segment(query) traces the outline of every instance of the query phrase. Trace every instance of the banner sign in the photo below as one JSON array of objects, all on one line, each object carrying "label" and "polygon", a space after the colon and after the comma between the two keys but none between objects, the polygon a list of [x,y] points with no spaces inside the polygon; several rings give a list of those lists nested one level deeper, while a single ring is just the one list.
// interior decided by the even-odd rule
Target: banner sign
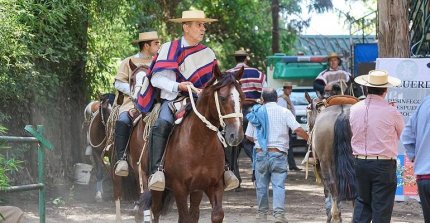
[{"label": "banner sign", "polygon": [[[403,115],[405,124],[421,102],[422,98],[430,94],[430,58],[377,58],[376,65],[376,69],[387,71],[389,75],[399,78],[402,82],[401,86],[389,89],[387,96],[387,100],[390,102],[395,102],[398,110]],[[398,146],[399,154],[397,161],[398,169],[397,167],[398,185],[396,195],[396,200],[403,200],[407,197],[417,198],[417,188],[413,171],[413,163],[410,162],[405,154],[405,150],[402,144],[400,142]]]}]

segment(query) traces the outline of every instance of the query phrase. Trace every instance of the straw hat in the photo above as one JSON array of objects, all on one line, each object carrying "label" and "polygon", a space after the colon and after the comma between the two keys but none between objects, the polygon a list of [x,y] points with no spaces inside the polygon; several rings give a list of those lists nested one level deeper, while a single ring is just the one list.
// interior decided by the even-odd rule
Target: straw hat
[{"label": "straw hat", "polygon": [[155,40],[159,39],[158,36],[157,32],[155,31],[149,31],[151,32],[147,32],[139,33],[139,38],[136,40],[134,40],[131,42],[135,44],[143,41]]},{"label": "straw hat", "polygon": [[386,71],[378,70],[371,70],[373,71],[369,71],[368,75],[363,75],[359,76],[354,79],[356,83],[366,86],[370,87],[383,88],[399,86],[401,84],[401,80],[397,78],[389,76],[387,72]]},{"label": "straw hat", "polygon": [[293,87],[293,86],[292,82],[284,82],[283,85],[284,89],[286,87]]},{"label": "straw hat", "polygon": [[330,60],[332,58],[337,58],[340,62],[341,60],[340,56],[336,53],[333,52],[331,53],[327,56],[327,60]]},{"label": "straw hat", "polygon": [[240,50],[235,51],[233,55],[236,56],[247,56],[248,55],[246,51],[242,49],[238,49]]},{"label": "straw hat", "polygon": [[205,22],[211,22],[218,21],[217,19],[207,18],[206,17],[204,12],[199,10],[192,10],[188,11],[183,11],[182,14],[182,18],[169,19],[169,21],[178,23],[194,21]]}]

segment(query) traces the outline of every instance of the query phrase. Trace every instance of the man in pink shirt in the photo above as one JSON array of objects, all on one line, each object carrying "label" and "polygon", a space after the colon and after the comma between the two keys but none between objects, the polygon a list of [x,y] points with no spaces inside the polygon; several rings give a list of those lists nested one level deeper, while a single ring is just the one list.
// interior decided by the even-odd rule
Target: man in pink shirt
[{"label": "man in pink shirt", "polygon": [[388,91],[388,87],[399,86],[401,82],[398,78],[390,77],[385,71],[376,70],[370,71],[368,75],[363,75],[355,78],[355,82],[368,87],[368,95],[366,99],[357,103],[351,107],[350,116],[351,129],[353,134],[351,142],[353,154],[356,158],[355,168],[358,185],[358,196],[355,201],[353,223],[360,222],[389,223],[391,219],[397,183],[396,174],[396,161],[399,138],[404,126],[403,118],[399,111],[391,104],[384,99]]}]

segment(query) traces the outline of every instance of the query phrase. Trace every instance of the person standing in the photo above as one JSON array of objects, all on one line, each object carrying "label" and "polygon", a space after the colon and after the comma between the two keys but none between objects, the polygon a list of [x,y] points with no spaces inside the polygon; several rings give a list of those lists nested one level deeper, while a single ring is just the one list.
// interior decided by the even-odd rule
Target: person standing
[{"label": "person standing", "polygon": [[[284,82],[283,85],[283,93],[278,99],[278,105],[279,105],[290,110],[294,116],[296,115],[294,105],[291,100],[290,97],[292,90],[293,87],[292,82]],[[296,171],[300,171],[301,169],[297,167],[297,165],[294,159],[294,154],[292,145],[290,139],[290,143],[288,153],[288,162],[289,170]],[[291,137],[292,132],[290,129],[289,133]]]},{"label": "person standing", "polygon": [[389,223],[391,219],[394,203],[395,193],[397,184],[396,171],[396,161],[398,153],[398,146],[399,138],[404,126],[403,117],[397,109],[391,104],[384,100],[388,92],[388,88],[400,85],[401,81],[394,77],[389,76],[387,72],[379,70],[373,70],[367,75],[362,75],[355,78],[355,82],[368,87],[368,93],[367,98],[353,105],[350,110],[350,122],[352,134],[351,144],[355,161],[355,169],[358,185],[358,195],[355,201],[353,217],[353,222],[362,222]]},{"label": "person standing", "polygon": [[416,178],[420,200],[424,217],[425,223],[430,223],[430,151],[430,147],[429,149],[430,141],[430,96],[426,96],[410,118],[403,131],[401,136],[401,140],[406,150],[407,157],[414,163],[414,171]]},{"label": "person standing", "polygon": [[115,128],[115,149],[118,161],[115,165],[115,174],[119,176],[128,176],[128,164],[126,160],[126,150],[131,132],[132,125],[132,121],[129,115],[129,110],[135,108],[130,96],[132,92],[130,92],[130,77],[133,71],[129,63],[131,63],[138,67],[141,66],[148,66],[151,64],[153,56],[157,53],[160,47],[160,43],[158,35],[156,31],[147,32],[139,33],[139,38],[131,43],[139,44],[139,52],[132,56],[128,57],[122,61],[115,77],[114,85],[118,93],[117,102],[122,100],[122,104],[120,104],[118,121],[116,121]]},{"label": "person standing", "polygon": [[[182,24],[183,36],[179,39],[168,42],[162,45],[155,61],[151,66],[150,83],[156,88],[160,89],[160,96],[162,100],[159,115],[149,135],[150,139],[149,143],[150,151],[150,170],[152,174],[148,184],[149,189],[159,191],[163,191],[165,187],[165,182],[164,173],[160,164],[174,121],[174,116],[168,104],[175,99],[182,92],[187,94],[187,86],[191,85],[199,89],[204,88],[209,81],[213,76],[213,68],[216,63],[216,58],[214,52],[210,48],[200,44],[204,37],[207,23],[217,21],[216,19],[206,18],[204,12],[199,10],[182,11],[182,18],[170,19],[170,21]],[[225,186],[225,190],[230,190],[236,188],[239,182],[232,172],[231,174],[223,174],[232,178],[224,178]]]},{"label": "person standing", "polygon": [[247,115],[250,125],[247,126],[245,136],[255,139],[255,148],[256,156],[254,160],[256,182],[257,206],[258,204],[257,216],[257,220],[266,220],[269,208],[269,184],[272,183],[273,193],[273,215],[277,222],[283,223],[287,221],[285,217],[285,183],[287,176],[287,153],[289,145],[289,139],[288,128],[290,128],[299,136],[307,140],[308,135],[296,120],[290,110],[276,104],[278,98],[275,90],[271,88],[263,89],[262,98],[264,105],[256,105],[252,108],[252,112]]},{"label": "person standing", "polygon": [[326,95],[326,92],[328,92],[332,91],[332,88],[334,84],[339,84],[340,81],[345,81],[346,83],[350,81],[351,77],[350,73],[345,71],[340,68],[342,61],[339,55],[335,53],[331,53],[327,56],[328,68],[320,73],[315,80],[313,84],[314,89],[318,94],[319,92],[319,97],[322,97]]},{"label": "person standing", "polygon": [[[242,90],[245,95],[245,100],[242,107],[243,119],[243,128],[245,131],[248,125],[248,121],[246,115],[250,112],[253,105],[258,104],[261,97],[262,89],[266,82],[265,81],[266,77],[265,74],[256,68],[248,66],[248,54],[244,49],[240,49],[234,52],[234,57],[236,62],[236,66],[226,71],[227,72],[232,72],[234,73],[238,71],[243,67],[244,68],[244,72],[240,80]],[[237,148],[225,148],[226,156],[227,160],[231,169],[239,180],[239,189],[240,187],[241,179],[239,171],[238,158],[242,148],[248,156],[252,161],[252,156],[254,143],[250,141],[245,137]]]}]

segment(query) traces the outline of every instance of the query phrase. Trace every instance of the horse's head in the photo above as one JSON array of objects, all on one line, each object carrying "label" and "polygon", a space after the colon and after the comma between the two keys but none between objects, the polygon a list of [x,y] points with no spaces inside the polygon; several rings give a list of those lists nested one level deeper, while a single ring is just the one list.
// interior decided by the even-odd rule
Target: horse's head
[{"label": "horse's head", "polygon": [[114,94],[108,93],[100,96],[99,99],[100,104],[99,111],[101,115],[102,122],[105,124],[106,124],[108,118],[112,110],[112,106],[114,98],[115,97]]},{"label": "horse's head", "polygon": [[225,138],[228,145],[235,146],[239,144],[242,140],[244,135],[242,126],[243,118],[242,112],[241,110],[244,99],[244,95],[241,89],[240,83],[239,81],[243,73],[243,68],[235,73],[221,73],[218,66],[215,65],[213,73],[214,73],[214,77],[208,84],[202,93],[201,99],[206,101],[206,105],[211,117],[206,118],[216,121],[212,123],[218,123],[220,127],[223,127],[225,132]]},{"label": "horse's head", "polygon": [[316,118],[318,114],[321,110],[324,107],[322,102],[319,102],[320,99],[318,98],[312,99],[308,93],[309,92],[305,92],[305,97],[309,104],[307,107],[307,122],[309,129],[309,131],[312,131],[313,128],[315,123]]},{"label": "horse's head", "polygon": [[325,92],[324,98],[327,98],[334,95],[349,95],[361,99],[365,97],[365,90],[362,86],[358,84],[352,79],[348,82],[346,82],[342,80],[337,83],[332,84],[330,90]]},{"label": "horse's head", "polygon": [[366,97],[367,93],[367,88],[357,83],[353,80],[351,80],[349,84],[347,89],[346,90],[346,94],[349,95],[353,96],[360,99],[364,99]]}]

